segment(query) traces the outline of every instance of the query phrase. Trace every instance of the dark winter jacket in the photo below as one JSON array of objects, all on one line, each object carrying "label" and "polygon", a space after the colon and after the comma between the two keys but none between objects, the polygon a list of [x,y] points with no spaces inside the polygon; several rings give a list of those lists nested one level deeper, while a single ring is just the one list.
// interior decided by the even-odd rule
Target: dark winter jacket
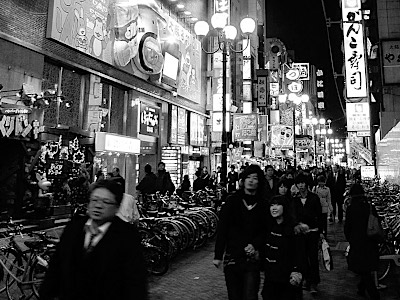
[{"label": "dark winter jacket", "polygon": [[307,195],[307,199],[304,205],[302,204],[300,195],[293,198],[293,204],[294,214],[296,222],[300,222],[308,225],[310,229],[317,229],[321,233],[322,231],[320,227],[321,222],[320,221],[322,217],[322,209],[319,197],[314,193],[308,191]]},{"label": "dark winter jacket", "polygon": [[[253,196],[245,195],[243,190],[239,190],[227,198],[226,203],[223,205],[219,222],[215,247],[215,259],[223,260],[224,252],[231,260],[240,261],[246,260],[247,257],[244,249],[248,244],[252,244],[257,249],[263,248],[267,226],[266,222],[267,214],[267,207],[265,199],[259,196]],[[244,199],[247,199],[247,204],[256,204],[253,208],[248,210],[243,202]]]},{"label": "dark winter jacket", "polygon": [[150,173],[146,173],[146,174],[137,186],[136,189],[138,190],[143,194],[155,194],[156,192],[156,182],[157,178],[155,174],[152,172]]},{"label": "dark winter jacket", "polygon": [[164,194],[168,191],[171,195],[175,190],[175,187],[171,179],[170,174],[169,172],[165,171],[158,171],[156,177],[156,191],[158,191],[162,194]]},{"label": "dark winter jacket", "polygon": [[304,274],[306,258],[305,253],[305,240],[303,235],[294,235],[294,222],[285,222],[278,224],[274,219],[270,224],[268,232],[266,236],[266,243],[262,255],[265,274],[265,279],[270,282],[289,283],[289,279],[291,272],[299,272]]},{"label": "dark winter jacket", "polygon": [[[378,243],[367,236],[367,228],[369,213],[369,205],[366,199],[364,198],[357,201],[357,200],[352,199],[351,205],[347,208],[344,229],[344,233],[348,242],[350,243],[350,249],[348,259],[349,269],[357,273],[377,270],[379,260],[378,247]],[[373,212],[376,216],[376,213],[373,209]]]}]

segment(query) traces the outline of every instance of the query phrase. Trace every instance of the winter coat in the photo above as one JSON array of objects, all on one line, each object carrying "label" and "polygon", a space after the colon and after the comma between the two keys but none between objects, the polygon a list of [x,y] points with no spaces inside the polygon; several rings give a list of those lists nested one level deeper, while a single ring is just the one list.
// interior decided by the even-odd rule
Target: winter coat
[{"label": "winter coat", "polygon": [[320,227],[322,215],[322,210],[320,201],[318,196],[314,193],[308,191],[306,199],[304,206],[301,201],[301,196],[294,197],[293,202],[294,213],[296,220],[296,222],[300,222],[308,225],[310,229],[320,229],[318,230],[321,234],[322,230]]},{"label": "winter coat", "polygon": [[327,213],[332,211],[333,209],[331,201],[331,193],[329,188],[325,186],[323,187],[321,187],[317,185],[313,187],[312,192],[318,195],[319,197],[322,209],[322,213]]},{"label": "winter coat", "polygon": [[140,182],[136,188],[138,190],[143,194],[155,194],[156,192],[156,182],[157,178],[155,174],[152,172],[150,173],[146,173],[146,174]]},{"label": "winter coat", "polygon": [[[370,207],[365,197],[357,200],[352,199],[351,205],[347,208],[344,229],[344,233],[348,242],[350,243],[350,249],[348,259],[348,265],[349,269],[357,273],[363,272],[376,271],[378,267],[379,260],[378,243],[367,236],[367,227]],[[373,212],[376,215],[375,209]]]},{"label": "winter coat", "polygon": [[215,247],[215,259],[222,260],[225,252],[225,257],[237,261],[242,261],[248,259],[244,249],[248,244],[252,244],[256,250],[260,249],[264,244],[264,239],[266,234],[267,224],[266,225],[267,208],[266,201],[260,196],[254,196],[256,200],[256,204],[251,210],[247,209],[243,201],[248,195],[244,194],[243,190],[239,190],[227,198],[226,203],[223,205],[217,231],[217,237]]}]

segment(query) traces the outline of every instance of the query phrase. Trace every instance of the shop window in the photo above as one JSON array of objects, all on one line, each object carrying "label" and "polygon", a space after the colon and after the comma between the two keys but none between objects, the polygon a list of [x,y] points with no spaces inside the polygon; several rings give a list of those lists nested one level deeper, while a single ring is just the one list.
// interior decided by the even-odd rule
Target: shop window
[{"label": "shop window", "polygon": [[124,114],[124,97],[125,91],[115,86],[111,85],[107,83],[103,83],[102,90],[102,95],[103,99],[100,107],[107,110],[107,116],[104,117],[103,121],[104,127],[103,125],[102,131],[119,134],[124,134],[123,130]]},{"label": "shop window", "polygon": [[[79,110],[81,95],[80,96],[81,84],[81,74],[80,74],[69,69],[63,68],[62,74],[61,87],[60,87],[63,98],[62,102],[60,104],[59,115],[57,116],[57,104],[56,98],[50,100],[44,115],[44,124],[52,126],[57,125],[63,125],[74,127],[78,127],[79,123]],[[54,90],[59,81],[60,71],[61,67],[45,61],[44,68],[42,86],[42,91],[50,90]],[[58,124],[57,123],[57,117],[59,118]]]}]

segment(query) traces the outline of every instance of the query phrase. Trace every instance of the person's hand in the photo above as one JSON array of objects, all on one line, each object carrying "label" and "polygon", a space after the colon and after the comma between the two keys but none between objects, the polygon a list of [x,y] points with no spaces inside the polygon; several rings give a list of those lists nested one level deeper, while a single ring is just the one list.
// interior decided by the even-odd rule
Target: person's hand
[{"label": "person's hand", "polygon": [[214,258],[213,263],[216,268],[219,268],[221,266],[222,262],[222,260],[215,259]]},{"label": "person's hand", "polygon": [[244,249],[246,253],[247,256],[253,256],[255,253],[255,249],[253,245],[252,244],[248,244]]},{"label": "person's hand", "polygon": [[304,234],[308,232],[309,231],[309,227],[308,225],[303,223],[300,223],[294,227],[295,234]]},{"label": "person's hand", "polygon": [[299,286],[302,280],[302,274],[298,272],[292,272],[290,275],[290,284],[294,286]]}]

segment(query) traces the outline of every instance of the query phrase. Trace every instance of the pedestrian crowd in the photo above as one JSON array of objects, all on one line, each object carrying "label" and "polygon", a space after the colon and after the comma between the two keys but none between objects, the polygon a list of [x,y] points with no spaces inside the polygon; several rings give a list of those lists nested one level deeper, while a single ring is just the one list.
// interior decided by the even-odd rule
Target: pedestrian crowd
[{"label": "pedestrian crowd", "polygon": [[[250,165],[237,174],[233,165],[227,179],[229,195],[222,207],[217,234],[213,264],[218,268],[223,268],[229,300],[257,300],[261,285],[261,295],[263,299],[282,299],[293,300],[302,299],[304,290],[314,295],[319,294],[318,285],[321,281],[319,270],[319,248],[322,239],[326,239],[328,222],[344,222],[345,234],[350,244],[349,269],[360,275],[360,282],[357,287],[357,295],[369,295],[370,299],[380,299],[372,273],[377,270],[378,255],[377,242],[368,238],[367,231],[369,208],[362,186],[355,182],[350,189],[351,202],[345,217],[343,210],[344,195],[349,174],[342,167],[335,165],[331,168],[289,169],[277,176],[275,169],[269,165],[262,170],[258,165]],[[260,282],[264,272],[264,282]],[[233,182],[238,181],[235,188]]]},{"label": "pedestrian crowd", "polygon": [[[223,268],[229,300],[257,300],[260,289],[262,299],[291,300],[303,299],[303,289],[317,295],[320,281],[318,254],[320,240],[327,237],[327,221],[342,223],[345,219],[344,232],[350,244],[349,269],[360,275],[360,282],[357,286],[357,293],[363,296],[368,294],[371,299],[380,299],[371,272],[376,270],[378,261],[377,242],[368,238],[366,230],[370,208],[361,184],[354,184],[350,190],[351,201],[344,218],[343,205],[347,174],[344,169],[336,165],[331,168],[288,169],[284,172],[277,172],[270,164],[262,170],[260,166],[253,164],[241,167],[238,173],[234,164],[226,177],[226,187],[229,194],[220,211],[213,263],[218,268]],[[143,256],[140,236],[136,227],[126,221],[120,211],[123,202],[125,181],[117,167],[105,180],[99,173],[98,180],[88,188],[88,212],[85,217],[73,219],[66,227],[49,265],[49,269],[40,290],[41,299],[139,299],[147,299],[146,269]],[[153,173],[150,165],[145,165],[145,175],[136,188],[145,195],[157,193],[171,194],[176,190],[170,175],[165,169],[165,164],[161,161],[157,167],[157,174]],[[219,169],[209,174],[207,168],[198,168],[192,189],[188,175],[184,177],[176,192],[194,191],[225,185]]]}]

